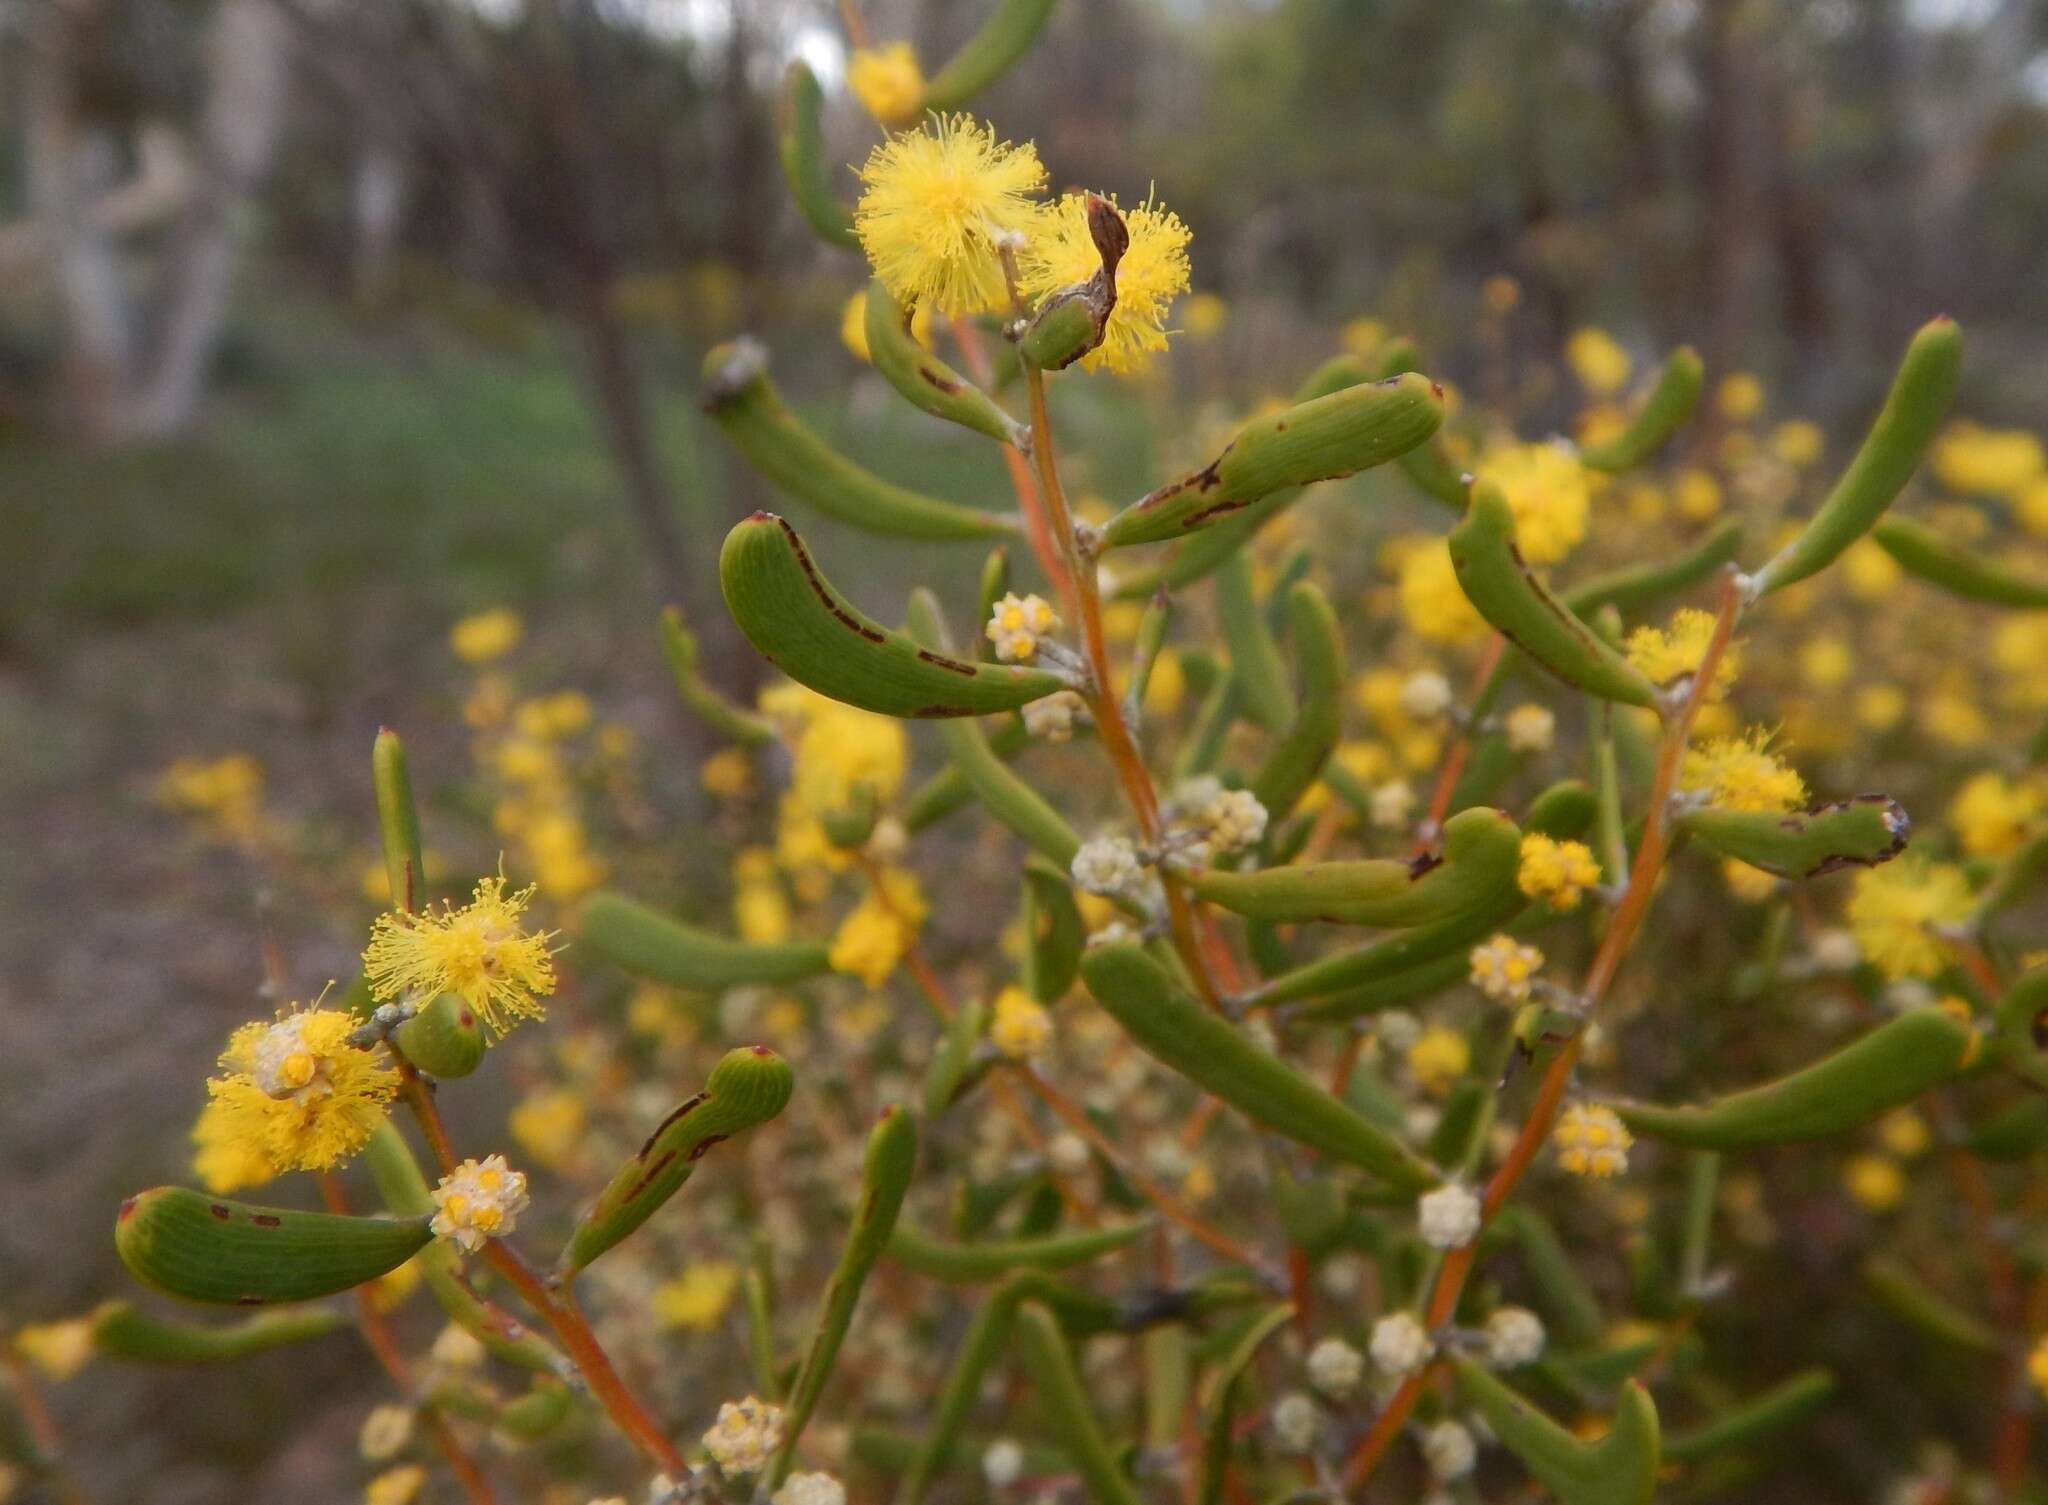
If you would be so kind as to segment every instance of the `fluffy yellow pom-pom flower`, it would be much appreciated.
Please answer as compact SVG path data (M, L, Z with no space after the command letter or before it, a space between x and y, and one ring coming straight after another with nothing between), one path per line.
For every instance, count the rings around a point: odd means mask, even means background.
M500 1035L520 1019L544 1015L539 997L552 993L556 982L548 942L553 932L526 932L519 921L535 890L531 886L508 896L502 875L479 879L469 905L419 913L391 912L379 917L364 955L365 976L378 999L412 997L424 1001L446 991L460 996Z
M1186 250L1192 235L1177 215L1150 202L1122 213L1131 241L1116 269L1117 300L1109 316L1101 344L1080 360L1085 368L1123 372L1138 369L1168 344L1165 322L1172 304L1189 286L1189 265ZM1034 227L1020 254L1020 289L1032 301L1097 274L1102 262L1089 228L1086 195L1070 194L1061 199Z
M1723 808L1748 812L1783 813L1805 805L1808 791L1800 775L1768 750L1769 732L1754 727L1740 737L1716 737L1686 751L1679 774L1679 787L1684 791L1703 795L1708 803Z
M1026 230L1044 209L1032 196L1044 185L1045 172L1032 145L999 142L991 128L965 115L938 118L916 130L894 135L873 151L859 172L865 189L854 210L854 229L877 275L899 301L930 305L945 315L974 313L1003 305L1008 287L996 249L996 237Z
M194 1130L195 1171L212 1191L223 1193L263 1182L288 1169L327 1169L353 1156L380 1124L398 1084L398 1075L378 1054L352 1046L347 1039L360 1022L345 1010L315 1009L288 1013L274 1022L245 1024L233 1034L219 1062L224 1074L208 1082L209 1102Z
M1537 443L1510 445L1488 453L1477 468L1477 476L1498 486L1508 502L1516 523L1516 544L1525 559L1537 565L1561 560L1584 538L1590 506L1590 489L1586 472L1576 456L1560 445Z
M1584 891L1600 882L1601 871L1589 848L1578 841L1560 841L1536 832L1523 836L1516 882L1526 896L1543 899L1555 910L1566 911L1576 908Z
M1665 628L1645 626L1635 629L1626 640L1626 655L1630 663L1659 686L1667 686L1695 672L1703 660L1714 633L1717 619L1713 613L1695 608L1684 608L1675 613ZM1719 658L1708 700L1722 699L1737 677L1740 667L1739 644L1731 642Z
M1846 913L1849 929L1866 958L1889 978L1933 977L1949 963L1949 946L1938 932L1941 927L1962 922L1972 911L1973 898L1962 870L1952 864L1934 863L1912 854L1886 865L1860 871Z
M861 104L882 125L899 128L915 119L921 108L926 82L912 45L899 41L872 48L856 48L847 66L847 84Z

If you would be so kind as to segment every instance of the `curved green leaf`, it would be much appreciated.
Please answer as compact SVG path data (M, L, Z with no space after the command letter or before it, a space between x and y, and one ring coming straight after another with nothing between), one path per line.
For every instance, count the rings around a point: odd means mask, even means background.
M640 1150L623 1165L578 1224L556 1267L556 1282L565 1285L601 1255L635 1231L691 1177L700 1158L722 1140L773 1119L784 1109L793 1091L793 1074L787 1062L764 1046L732 1049L713 1069L702 1092L680 1105L650 1136Z
M2048 1087L2048 967L2038 967L2018 977L1995 1006L1996 1037L2000 1052L2008 1065L2039 1087Z
M1638 467L1661 449L1691 414L1703 389L1704 366L1694 348L1682 345L1668 357L1651 391L1625 429L1610 440L1581 452L1581 461L1590 468L1611 473Z
M1737 811L1709 806L1681 813L1674 824L1722 854L1783 877L1812 878L1850 866L1875 866L1891 860L1905 849L1912 824L1903 807L1884 795L1870 794L1790 814Z
M1055 1440L1071 1460L1095 1505L1140 1505L1138 1496L1096 1423L1095 1408L1087 1394L1054 1314L1037 1301L1026 1301L1016 1312L1014 1325L1021 1356Z
M136 1277L167 1294L196 1302L244 1306L305 1301L347 1290L385 1274L413 1256L433 1239L426 1218L368 1218L263 1207L212 1197L185 1187L159 1187L128 1198L120 1208L114 1235L119 1256Z
M1475 484L1467 515L1447 538L1459 584L1480 614L1530 658L1567 683L1603 698L1646 707L1656 704L1656 687L1547 589L1528 568L1516 546L1514 517L1505 497L1496 486L1483 481Z
M1668 1435L1663 1442L1662 1455L1675 1461L1690 1462L1754 1443L1808 1419L1831 1399L1837 1387L1832 1371L1815 1367L1801 1372L1758 1395L1732 1406L1701 1425Z
M1025 952L1024 980L1028 991L1042 1003L1051 1004L1063 997L1074 981L1086 939L1085 925L1064 867L1057 867L1035 856L1025 862L1022 900Z
M1495 809L1476 807L1458 812L1445 823L1442 854L1409 861L1394 859L1353 859L1240 872L1210 869L1193 876L1189 886L1203 899L1250 918L1282 922L1326 921L1391 928L1425 925L1466 914L1513 889L1522 836L1512 821Z
M753 646L791 678L831 698L864 709L907 718L937 718L988 714L1012 709L1069 686L1062 677L1042 669L962 661L921 646L904 633L883 628L847 602L814 565L792 526L772 513L756 513L729 532L720 555L720 581L729 610Z
M663 652L681 700L687 708L715 732L740 743L757 744L773 741L777 734L767 719L736 705L704 681L699 670L699 651L696 637L684 623L679 607L665 607L660 617Z
M786 1403L782 1441L768 1469L764 1483L771 1490L786 1478L802 1435L837 1358L865 1282L891 1236L914 1171L918 1137L915 1117L905 1109L885 1108L869 1137L855 1215L838 1263L826 1287L814 1329Z
M1238 699L1249 719L1276 735L1283 734L1297 716L1285 664L1267 616L1260 608L1249 557L1241 553L1227 561L1217 575L1215 600L1220 629L1229 647L1232 677Z
M1954 321L1942 316L1921 327L1909 344L1883 408L1854 460L1804 531L1756 573L1753 586L1759 596L1802 580L1824 568L1873 526L1912 476L1952 401L1961 369L1962 337Z
M1349 475L1392 459L1425 440L1442 423L1442 391L1427 377L1411 373L1383 382L1352 386L1244 424L1220 455L1202 470L1147 495L1114 517L1102 530L1102 547L1114 548L1178 538L1214 524L1280 489Z
M911 491L879 477L832 448L784 405L768 374L765 349L749 337L712 348L705 361L705 408L754 468L789 495L850 526L881 535L942 541L1013 536L1017 530L1013 519Z
M933 1240L902 1222L897 1224L887 1249L892 1259L917 1273L950 1282L975 1282L1003 1278L1021 1269L1056 1270L1086 1262L1132 1244L1153 1226L1142 1221L1123 1225L1036 1237L958 1243Z
M990 16L925 85L922 106L924 110L955 110L998 79L1024 54L1044 27L1056 0L1001 0Z
M1686 551L1666 561L1627 566L1593 578L1563 593L1562 602L1576 616L1589 619L1605 605L1627 614L1665 600L1672 595L1711 576L1721 566L1734 560L1743 538L1742 524L1730 518L1709 532Z
M601 891L586 902L578 917L579 936L590 948L625 971L689 989L713 992L737 986L787 984L828 972L828 946L814 942L749 943L687 925L613 891Z
M1204 1428L1200 1478L1196 1500L1198 1505L1217 1505L1221 1499L1234 1435L1235 1418L1242 1399L1245 1377L1263 1344L1292 1319L1297 1308L1290 1304L1273 1307L1254 1319L1216 1370L1212 1379L1208 1421Z
M960 1004L950 1019L927 1067L923 1085L922 1102L926 1118L936 1119L952 1104L976 1073L975 1048L980 1042L987 1021L988 1007L979 996L971 996Z
M230 1323L210 1326L161 1318L140 1311L125 1302L114 1301L103 1304L92 1314L89 1331L94 1350L103 1356L134 1362L174 1364L212 1363L239 1359L262 1351L322 1336L348 1325L350 1319L341 1311L326 1307L259 1313Z
M878 278L870 283L865 295L865 332L872 365L899 393L920 410L1020 448L1029 445L1029 430L1001 409L983 391L911 337L911 313L897 302Z
M409 761L400 736L389 728L380 728L373 742L372 774L382 848L385 861L390 905L405 912L419 908L424 900L424 870L420 829L409 774Z
M1879 1255L1868 1261L1863 1270L1865 1282L1881 1305L1896 1316L1931 1337L1964 1350L1995 1355L2005 1347L1997 1329L1933 1291L1904 1264L1893 1256Z
M1860 1126L1951 1077L1959 1069L1975 1038L1970 1026L1942 1009L1929 1007L1912 1010L1880 1026L1840 1050L1791 1075L1693 1107L1618 1104L1616 1111L1633 1132L1694 1148L1726 1150L1826 1137Z
M1522 1461L1532 1475L1556 1495L1561 1505L1648 1505L1655 1492L1660 1451L1660 1432L1657 1411L1647 1391L1635 1380L1627 1381L1619 1394L1615 1417L1608 1431L1596 1441L1584 1441L1556 1423L1476 1362L1461 1355L1450 1357L1462 1398L1485 1419L1500 1441Z
M1408 1190L1426 1187L1440 1179L1434 1169L1387 1133L1272 1054L1260 1048L1233 1025L1176 986L1166 970L1137 943L1126 941L1093 947L1083 958L1082 975L1091 993L1144 1051L1268 1128Z
M821 123L822 91L810 66L799 58L788 65L777 101L778 151L784 178L804 219L822 240L845 249L858 250L861 245L853 230L850 212L830 184Z
M1872 529L1873 538L1908 572L1966 599L2015 608L2048 609L2048 582L2017 574L1954 545L1931 528L1905 518L1885 518Z
M1287 596L1291 633L1301 677L1295 721L1250 786L1274 824L1286 818L1318 777L1341 736L1342 695L1345 679L1342 641L1334 611L1324 593L1312 583L1302 582L1291 587Z

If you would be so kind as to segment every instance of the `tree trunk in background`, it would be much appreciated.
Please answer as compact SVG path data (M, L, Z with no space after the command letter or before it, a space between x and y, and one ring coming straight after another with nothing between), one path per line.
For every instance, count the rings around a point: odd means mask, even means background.
M1777 264L1779 302L1783 331L1793 341L1795 356L1803 366L1826 358L1825 343L1832 332L1825 287L1826 215L1823 201L1801 168L1810 148L1814 101L1807 86L1780 69L1772 69L1766 105L1770 125L1771 173L1769 188L1771 236Z
M135 341L113 236L95 221L90 207L113 183L118 154L110 137L79 117L73 96L74 38L83 8L53 3L42 6L30 31L23 68L29 198L34 238L54 277L61 325L60 384L67 418L87 439L104 443L117 438L127 429L129 385L136 358Z
M627 499L647 552L650 575L657 602L681 603L691 599L684 547L673 504L652 439L644 390L630 342L608 307L603 285L587 287L576 319L600 416L627 492Z
M1699 74L1703 94L1701 168L1704 196L1701 240L1702 274L1711 356L1734 359L1745 349L1753 315L1753 292L1758 256L1757 228L1762 206L1755 179L1753 123L1748 106L1756 91L1755 65L1746 31L1751 22L1744 0L1711 0L1702 16L1703 52Z

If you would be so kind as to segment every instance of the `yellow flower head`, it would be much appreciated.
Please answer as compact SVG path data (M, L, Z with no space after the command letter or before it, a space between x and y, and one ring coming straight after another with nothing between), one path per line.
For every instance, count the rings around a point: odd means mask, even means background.
M1407 1050L1406 1063L1411 1074L1424 1089L1433 1092L1445 1089L1469 1069L1471 1055L1469 1042L1462 1033L1443 1027L1434 1027L1422 1033Z
M1740 737L1718 737L1686 750L1679 772L1679 787L1685 792L1702 794L1709 805L1745 812L1782 813L1805 806L1808 792L1800 776L1768 750L1770 734L1762 728L1753 728Z
M2040 791L2025 783L2010 780L1993 770L1972 775L1959 789L1947 813L1965 853L1975 857L2002 857L2010 854L2024 842L2036 826L2042 810Z
M1046 175L1033 146L999 142L991 128L963 115L936 118L916 130L893 135L873 151L859 172L865 189L854 211L854 229L878 276L900 302L932 305L940 314L968 314L1004 305L1007 288L994 237L1027 229L1043 209L1031 196L1042 188Z
M1770 445L1773 456L1782 463L1797 468L1803 468L1817 462L1825 449L1825 436L1819 425L1807 419L1790 419L1781 423L1771 432Z
M1040 596L1033 594L1021 597L1009 592L995 603L984 629L988 641L994 645L997 657L1004 662L1027 662L1036 656L1042 638L1060 626L1058 615Z
M1401 564L1398 591L1401 610L1411 629L1423 638L1441 642L1469 642L1484 635L1488 625L1459 585L1446 543L1432 541L1410 551Z
M1576 908L1584 891L1600 882L1601 870L1587 845L1577 841L1560 841L1537 832L1522 837L1517 880L1520 890L1529 897L1544 899L1554 910L1567 911Z
M1560 444L1538 443L1509 445L1489 452L1476 469L1477 478L1499 486L1508 503L1516 523L1516 544L1525 559L1537 565L1562 560L1585 535L1590 504L1590 490L1586 472L1576 456Z
M521 1149L537 1163L552 1168L561 1168L570 1162L581 1143L587 1119L582 1095L569 1087L547 1089L524 1097L509 1113L506 1127Z
M503 656L516 646L523 632L523 625L517 613L508 608L498 607L462 618L450 630L450 646L458 657L471 664L481 664Z
M1768 898L1777 891L1781 881L1775 874L1730 857L1721 864L1722 876L1731 893L1737 900L1748 903L1758 903Z
M829 964L836 970L860 977L868 987L877 987L889 976L913 943L928 910L915 876L901 869L887 869L882 874L882 893L869 895L846 916L835 933L828 952Z
M1929 456L1930 467L1941 484L1957 492L1992 495L2012 495L2024 489L2048 468L2048 454L2039 438L2024 430L1992 430L1963 419L1948 426L1934 443Z
M1080 360L1085 369L1135 370L1168 345L1165 321L1174 300L1187 290L1190 272L1186 249L1192 235L1177 215L1149 201L1122 214L1130 239L1116 272L1117 300L1109 316L1101 344ZM1020 256L1021 291L1034 302L1059 289L1090 279L1103 264L1089 228L1086 194L1066 194L1033 228Z
M489 1238L512 1233L517 1217L528 1206L527 1179L523 1173L511 1169L502 1155L490 1155L481 1160L467 1159L446 1175L431 1194L437 1209L430 1223L435 1236L449 1239L473 1253Z
M520 919L535 890L531 887L506 895L503 876L479 879L469 905L417 913L391 912L378 917L364 959L365 975L377 999L429 998L446 991L460 995L494 1031L502 1034L521 1018L539 1018L545 1013L538 997L553 993L556 981L548 942L554 933L522 931Z
M1618 1176L1626 1170L1628 1152L1634 1140L1614 1111L1604 1106L1575 1103L1564 1108L1551 1134L1560 1167L1571 1174L1602 1179Z
M1470 982L1488 997L1504 1003L1523 1003L1529 999L1534 981L1544 962L1544 955L1537 947L1517 942L1507 933L1498 933L1469 952Z
M1627 660L1657 685L1668 686L1697 670L1715 633L1716 615L1694 607L1677 610L1666 628L1643 626L1632 631L1625 643ZM1740 645L1732 640L1719 658L1708 700L1723 699L1740 670Z
M1632 363L1627 351L1605 331L1596 327L1585 327L1576 331L1567 339L1564 350L1566 361L1581 384L1595 396L1607 397L1619 392L1628 380Z
M1936 932L1938 927L1959 923L1969 915L1974 901L1962 870L1951 864L1933 863L1916 853L1883 866L1860 871L1845 915L1850 929L1865 957L1890 979L1936 976L1949 962L1949 947Z
M428 1473L423 1465L407 1463L390 1469L376 1476L365 1488L364 1505L413 1505L427 1481Z
M2044 1398L2048 1398L2048 1336L2044 1336L2031 1349L2027 1362L2027 1374L2037 1390Z
M882 125L893 128L904 126L915 119L921 108L926 82L912 45L899 41L872 48L857 48L848 63L846 82L863 107Z
M288 1169L327 1169L355 1155L383 1120L399 1076L375 1053L349 1045L348 1037L361 1022L344 1010L312 1009L287 1013L271 1023L251 1023L236 1030L219 1061L223 1074L208 1082L209 1102L194 1130L195 1171L212 1191L225 1192L265 1181Z
M261 828L264 777L260 763L247 754L230 754L214 760L179 758L166 767L155 782L154 797L162 807L192 817L228 840L251 841Z
M1765 391L1762 383L1753 373L1738 371L1723 378L1716 390L1715 403L1721 416L1735 422L1744 422L1756 416L1764 407Z
M1002 989L995 1001L989 1032L991 1041L1001 1053L1012 1060L1027 1060L1044 1052L1051 1042L1054 1022L1047 1010L1021 988L1012 985Z
M664 1328L706 1330L715 1326L729 1308L738 1288L741 1271L732 1261L716 1260L691 1265L677 1278L659 1285L653 1293L653 1310L657 1323Z
M1872 1212L1889 1211L1902 1200L1906 1189L1906 1178L1898 1162L1886 1156L1865 1153L1853 1156L1846 1162L1843 1172L1844 1186L1854 1200Z
M62 1382L75 1376L93 1356L92 1321L88 1316L55 1322L25 1325L12 1334L12 1348L51 1381Z

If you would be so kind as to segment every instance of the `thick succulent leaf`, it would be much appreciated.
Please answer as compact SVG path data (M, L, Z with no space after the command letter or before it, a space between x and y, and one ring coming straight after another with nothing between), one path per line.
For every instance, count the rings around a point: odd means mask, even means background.
M1832 1371L1815 1367L1799 1373L1748 1400L1733 1405L1702 1424L1664 1437L1662 1455L1677 1462L1691 1462L1759 1442L1809 1419L1831 1399L1837 1387Z
M2048 1089L2048 967L2035 967L2016 980L1996 1005L1995 1016L1999 1051L2009 1066L2036 1085Z
M1110 520L1101 533L1105 549L1179 538L1215 524L1278 490L1349 475L1385 462L1421 443L1440 426L1443 410L1442 390L1426 377L1412 373L1381 382L1352 386L1253 420L1243 426L1218 457L1202 470L1147 495Z
M1243 1032L1175 985L1168 972L1137 943L1125 941L1094 947L1083 957L1082 976L1091 993L1147 1053L1273 1131L1409 1190L1427 1187L1440 1179L1434 1169L1386 1132L1247 1037Z
M1940 1008L1917 1008L1877 1027L1849 1045L1788 1076L1695 1106L1617 1105L1617 1112L1632 1131L1652 1138L1700 1149L1728 1150L1832 1136L1860 1126L1955 1075L1974 1045L1972 1026Z
M1035 41L1051 13L1056 0L1000 0L990 15L926 84L922 102L923 110L955 110L1000 78Z
M789 677L826 696L863 709L906 718L940 718L1008 711L1069 686L1060 676L1035 668L964 661L919 645L906 634L882 627L849 603L821 574L790 524L770 513L756 513L729 532L720 556L720 582L730 612L752 645Z
M828 946L817 942L750 943L685 924L623 895L604 890L587 900L578 917L579 938L600 955L627 972L688 989L714 992L737 986L787 984L828 972Z
M838 1263L826 1287L812 1333L786 1403L782 1440L767 1472L766 1486L773 1488L786 1479L799 1442L837 1358L865 1282L892 1234L914 1171L918 1137L915 1116L903 1108L886 1108L869 1137L854 1217Z
M381 727L373 743L372 763L373 785L391 906L403 910L416 910L424 901L424 870L420 828L410 781L408 756L397 732Z
M716 733L738 742L756 744L774 741L777 732L767 719L732 703L701 678L698 641L684 623L680 609L672 606L661 612L662 648L679 696L686 707Z
M185 1187L160 1187L132 1196L121 1205L114 1234L118 1253L133 1274L155 1289L194 1302L244 1306L305 1301L347 1290L390 1272L422 1249L433 1238L426 1218L371 1218L263 1207L209 1196Z
M1140 1505L1138 1494L1119 1464L1097 1422L1097 1409L1087 1394L1067 1343L1052 1312L1036 1301L1027 1301L1017 1310L1014 1321L1019 1351L1054 1439L1071 1460L1094 1505Z
M1998 1330L1928 1287L1906 1264L1889 1255L1877 1255L1867 1262L1863 1272L1866 1285L1881 1305L1904 1322L1943 1343L1974 1353L1997 1354L2005 1347Z
M1240 872L1211 869L1196 875L1189 884L1202 898L1250 918L1280 922L1326 921L1391 928L1427 925L1470 913L1513 890L1522 833L1498 810L1476 807L1458 813L1445 823L1442 852L1411 861L1392 859L1353 859Z
M650 1136L640 1150L623 1165L578 1224L557 1265L556 1279L564 1284L601 1255L635 1231L691 1177L700 1158L722 1140L777 1117L793 1094L793 1074L787 1062L764 1046L732 1049L713 1069L702 1092L680 1105Z
M1556 1423L1480 1365L1463 1355L1451 1358L1462 1399L1484 1418L1498 1438L1563 1505L1649 1505L1655 1491L1660 1453L1660 1432L1657 1411L1646 1389L1632 1379L1621 1389L1613 1422L1605 1434L1593 1442L1583 1440Z
M1794 583L1824 568L1874 526L1911 477L1951 404L1962 365L1962 336L1954 321L1942 316L1921 327L1908 346L1884 406L1854 460L1805 529L1758 572L1753 580L1759 596Z
M923 1110L928 1119L938 1118L955 1100L976 1075L975 1050L981 1039L988 1015L987 1004L977 995L962 1002L948 1021L926 1070L922 1093Z
M1610 473L1631 469L1644 463L1663 447L1692 413L1703 387L1704 367L1695 349L1682 345L1668 357L1648 395L1624 430L1606 442L1583 451L1580 459L1590 468Z
M1743 537L1741 523L1731 518L1718 525L1687 550L1668 560L1627 566L1590 579L1563 593L1563 603L1575 615L1585 620L1610 604L1625 615L1659 603L1680 591L1709 577L1715 570L1735 559Z
M1875 526L1872 537L1908 572L1961 597L2000 606L2030 609L2048 608L2048 581L2016 573L1957 546L1924 524L1902 518L1887 518Z
M713 348L705 362L705 408L752 466L787 494L852 527L882 535L943 541L1013 536L1017 527L1011 518L918 493L885 480L835 450L785 406L768 375L765 351L749 338Z
M864 327L871 364L900 394L922 411L981 433L1000 442L1021 446L1028 444L1028 430L994 403L981 389L911 337L911 312L898 303L879 279L872 281L865 295Z
M1253 781L1251 788L1275 824L1286 818L1317 779L1341 735L1342 696L1345 679L1342 641L1334 611L1323 592L1308 581L1292 585L1287 596L1291 635L1301 674L1294 722Z
M822 240L845 249L857 250L860 244L853 230L850 213L830 183L821 123L822 91L810 66L799 58L789 63L777 101L778 150L785 181L804 219Z
M1709 806L1682 813L1674 823L1721 854L1783 877L1812 878L1850 866L1875 866L1890 860L1904 850L1912 825L1903 807L1886 796L1872 794L1787 814L1736 811Z
M1515 523L1509 504L1497 487L1482 481L1474 485L1467 515L1448 537L1450 553L1460 586L1479 613L1523 653L1562 680L1599 697L1645 707L1655 705L1656 691L1651 682L1564 604L1530 571L1515 543Z
M259 1313L225 1324L209 1325L163 1318L141 1311L122 1301L105 1303L92 1314L89 1331L94 1350L103 1356L140 1363L181 1364L224 1362L324 1335L350 1325L346 1313L331 1307Z
M1293 1318L1296 1308L1291 1304L1277 1306L1254 1318L1211 1377L1207 1421L1204 1427L1197 1505L1217 1505L1222 1498L1244 1381L1262 1345Z
M456 993L442 993L393 1031L393 1044L418 1069L435 1078L454 1079L471 1074L481 1062L490 1042L485 1027L467 1001Z
M1064 996L1078 972L1080 958L1086 942L1086 928L1065 869L1035 857L1026 861L1022 894L1025 953L1025 987L1041 1002L1051 1004Z

